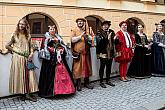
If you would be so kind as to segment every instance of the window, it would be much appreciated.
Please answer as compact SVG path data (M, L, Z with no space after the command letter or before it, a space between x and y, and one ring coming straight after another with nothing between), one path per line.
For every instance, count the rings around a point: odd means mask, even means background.
M140 24L145 25L144 24L143 21L141 19L134 17L130 18L127 19L128 24L128 28L127 26L128 32L131 32L129 33L133 34L137 33L138 29L137 31L137 25ZM144 30L145 30L145 26L144 26Z
M44 35L48 30L48 26L50 25L54 25L56 26L52 19L47 16L43 14L37 13L32 13L34 14L30 14L26 16L27 21L28 20L30 27L30 32L31 36L36 38L40 37L44 37ZM56 29L56 30L58 34L57 26Z
M165 4L165 0L155 0L156 3L161 4Z
M92 28L93 31L95 35L97 32L101 27L101 20L100 19L93 16L86 16L88 17L84 17L87 19L89 27L93 27Z
M33 25L32 30L32 34L40 34L41 32L41 22L34 22Z

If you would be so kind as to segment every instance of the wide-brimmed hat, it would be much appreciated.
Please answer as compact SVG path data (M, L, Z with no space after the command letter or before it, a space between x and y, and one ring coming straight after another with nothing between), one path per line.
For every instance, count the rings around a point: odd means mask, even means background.
M77 18L76 21L77 24L78 20L82 20L82 21L86 22L86 19L84 18Z
M128 25L128 22L127 21L123 21L119 23L120 28L122 24L125 23Z
M156 26L159 25L165 26L165 23L155 23Z
M104 24L108 24L110 26L111 25L111 21L106 20L102 22L101 25L102 27Z

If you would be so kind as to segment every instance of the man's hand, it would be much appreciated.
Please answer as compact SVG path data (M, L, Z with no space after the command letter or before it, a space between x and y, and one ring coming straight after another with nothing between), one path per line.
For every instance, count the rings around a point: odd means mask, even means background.
M112 32L109 33L108 31L109 35L108 33L108 40L111 39Z
M82 32L81 36L85 36L86 35L85 32L86 31Z

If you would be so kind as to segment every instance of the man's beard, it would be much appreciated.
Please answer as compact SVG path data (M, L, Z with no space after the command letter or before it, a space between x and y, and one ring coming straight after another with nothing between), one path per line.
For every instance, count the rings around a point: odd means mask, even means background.
M85 26L83 25L77 25L79 28L83 28Z
M107 28L105 29L104 30L104 31L108 31L110 29Z

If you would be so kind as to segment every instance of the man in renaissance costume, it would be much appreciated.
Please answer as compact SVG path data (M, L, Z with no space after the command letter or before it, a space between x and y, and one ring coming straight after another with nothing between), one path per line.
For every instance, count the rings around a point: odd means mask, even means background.
M91 28L88 27L86 19L82 18L78 18L77 20L76 18L77 27L71 30L71 47L73 58L73 67L72 69L74 78L76 79L76 86L78 91L80 91L82 90L81 83L81 79L84 78L84 87L88 88L89 89L93 89L93 85L92 87L89 83L89 76L93 75L92 74L90 57L90 48L92 41L92 36L94 36L94 35Z
M100 81L100 85L102 88L106 88L106 86L103 82L103 78L105 66L106 66L106 84L111 86L115 86L114 84L110 82L110 76L112 63L114 55L114 48L113 41L114 41L113 39L115 35L114 31L111 29L109 29L110 25L111 25L111 21L105 21L100 25L102 25L102 29L99 30L96 35L97 42L96 49L97 56L100 60L100 67L99 71Z
M131 34L127 31L127 27L128 25L127 21L123 21L119 24L120 28L120 31L117 32L115 38L114 36L115 41L115 45L116 53L115 61L119 63L119 69L120 77L121 81L126 82L131 80L126 77L127 71L128 63L131 62L133 55L134 55L133 50L135 42L134 39Z

